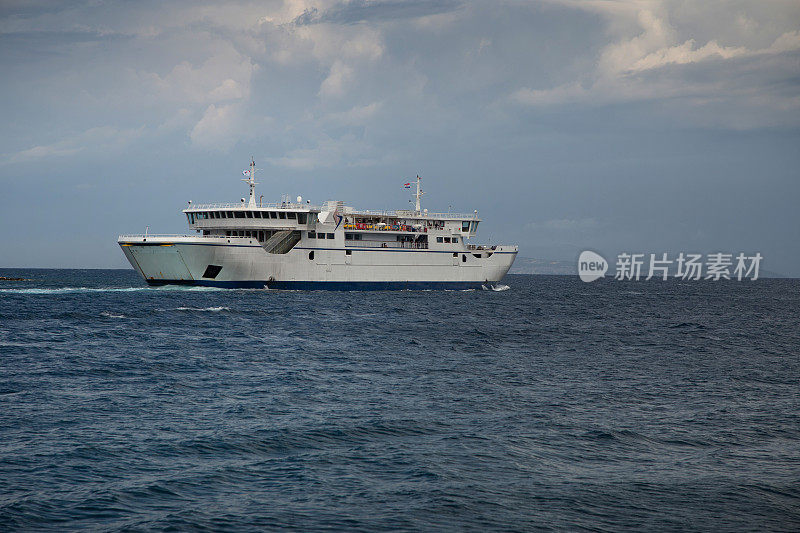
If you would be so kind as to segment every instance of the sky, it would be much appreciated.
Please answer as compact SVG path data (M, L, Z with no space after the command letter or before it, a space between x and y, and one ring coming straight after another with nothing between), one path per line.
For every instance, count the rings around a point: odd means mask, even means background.
M762 269L800 277L800 1L497 0L299 0L221 3L125 1L56 2L3 0L0 13L0 267L128 268L115 239L123 233L184 233L186 202L234 202L247 194L241 173L253 156L259 169L257 194L269 201L299 194L317 204L333 198L362 209L405 209L410 197L403 184L418 174L423 177L423 207L436 211L480 212L479 242L520 245L520 256L571 262L586 248L613 259L617 253L762 253Z

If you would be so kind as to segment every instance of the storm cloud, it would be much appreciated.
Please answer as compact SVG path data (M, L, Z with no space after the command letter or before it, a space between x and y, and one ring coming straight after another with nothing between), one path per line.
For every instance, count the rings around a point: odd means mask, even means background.
M0 9L0 58L3 125L0 132L0 220L6 230L0 238L0 266L127 266L115 243L118 233L144 231L180 232L186 229L178 212L188 200L233 201L242 196L241 171L253 155L261 169L259 193L270 199L299 193L317 203L336 198L361 208L405 208L409 199L401 184L417 174L424 176L426 208L480 212L484 240L520 245L523 256L570 261L586 248L613 255L619 252L762 252L765 269L800 276L799 216L800 8L797 2L549 1L284 1L268 2L84 2L4 2Z

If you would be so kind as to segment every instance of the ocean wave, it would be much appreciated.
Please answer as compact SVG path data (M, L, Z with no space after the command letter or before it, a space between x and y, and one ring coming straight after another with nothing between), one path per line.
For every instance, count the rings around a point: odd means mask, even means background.
M109 318L127 318L126 316L121 314L116 314L108 311L104 311L100 313L101 316Z
M164 291L223 291L228 289L216 287L188 286L168 286L157 287L103 287L99 288L87 287L35 288L11 289L0 289L0 294L20 294L43 295L51 295L81 293L101 293L108 292L113 293L117 292Z
M216 306L203 308L193 307L188 307L183 306L175 308L176 310L185 311L206 311L213 312L230 311L230 308L226 306Z
M492 284L488 285L483 285L480 287L484 290L489 291L500 292L505 291L510 289L509 285L499 284L490 285Z

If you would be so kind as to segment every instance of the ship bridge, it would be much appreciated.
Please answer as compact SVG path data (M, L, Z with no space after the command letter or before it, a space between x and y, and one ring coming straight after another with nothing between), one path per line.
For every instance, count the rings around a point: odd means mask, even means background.
M286 253L299 243L301 247L320 246L320 240L325 240L325 246L336 246L342 248L389 248L438 249L455 252L468 249L465 241L476 235L480 220L476 213L433 213L421 208L420 199L423 194L418 176L415 209L387 211L363 210L347 206L342 201L330 200L320 206L312 205L298 196L293 203L287 195L278 203L265 203L260 199L256 201L254 186L255 167L252 162L248 179L243 180L250 186L249 200L242 198L239 203L223 203L192 205L183 211L191 228L206 238L242 238L258 243L271 253Z

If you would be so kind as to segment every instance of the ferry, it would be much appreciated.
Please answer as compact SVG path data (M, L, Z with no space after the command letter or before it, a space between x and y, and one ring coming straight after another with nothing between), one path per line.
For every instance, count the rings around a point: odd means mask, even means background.
M516 245L479 245L471 243L481 221L476 210L472 214L430 213L421 207L421 178L416 176L415 210L375 211L354 209L335 199L316 207L299 196L292 202L286 194L279 203L263 203L263 197L256 199L255 162L251 159L249 170L242 171L249 188L249 197L233 204L189 204L183 211L192 234L184 235L144 234L118 236L118 243L130 263L149 285L177 284L237 288L312 290L478 289L498 283L509 270L518 252Z

